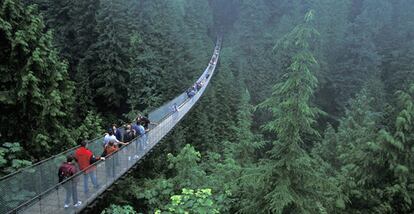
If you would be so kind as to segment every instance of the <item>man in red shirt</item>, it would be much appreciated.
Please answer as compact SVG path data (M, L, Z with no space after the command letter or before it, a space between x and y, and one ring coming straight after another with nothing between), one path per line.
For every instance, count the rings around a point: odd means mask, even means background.
M86 148L87 142L88 141L82 141L80 144L81 147L76 150L74 155L76 160L77 160L79 167L79 169L83 171L85 173L83 174L84 180L84 191L86 195L89 191L88 184L88 175L91 179L91 181L94 186L95 189L98 189L99 187L96 176L96 168L95 166L91 166L91 159L93 163L93 161L96 160L93 154L90 150Z

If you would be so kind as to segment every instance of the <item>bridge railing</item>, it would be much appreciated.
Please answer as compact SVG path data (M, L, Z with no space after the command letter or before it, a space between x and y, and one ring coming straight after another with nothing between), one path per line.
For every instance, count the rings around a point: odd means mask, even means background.
M3 177L0 181L0 191L2 192L0 195L0 213L5 213L32 198L37 196L58 184L57 170L64 160L66 160L66 156L73 153L78 147L74 147L59 154L51 157L31 166L25 168L7 176ZM101 154L103 150L102 146L103 138L101 137L90 141L89 144L89 149L95 153L93 154Z
M186 93L183 93L181 94L172 100L163 105L155 110L149 113L148 117L150 121L158 123L162 121L162 120L173 112L173 107L174 105L179 106L181 106L187 99L188 98Z
M149 113L149 117L150 121L153 121L157 123L161 121L166 117L173 113L174 111L174 107L172 106L180 106L186 101L188 97L186 93L184 92L172 100L164 104L160 107ZM204 70L203 75L200 76L196 82L201 82L205 79L207 74L210 75L209 73L212 69L213 68L213 64L209 64L205 71ZM215 61L214 59L219 56L218 55L219 46L216 45L213 56L212 57L210 61L210 62ZM217 41L218 45L220 41Z
M144 136L133 140L128 146L124 146L120 150L104 161L99 161L92 166L100 183L100 187L96 189L90 188L89 194L85 194L83 190L83 177L85 174L81 172L71 178L63 183L59 183L57 173L59 167L66 158L67 154L73 154L77 147L68 150L39 163L2 178L0 184L0 213L5 213L9 212L16 213L41 213L76 212L92 201L116 180L134 165L164 137L185 115L198 100L204 92L210 80L215 68L216 64L210 64L197 81L205 81L204 85L193 98L188 99L186 95L184 101L181 93L174 101L178 98L183 101L177 106L179 111L174 111L170 108L173 103L170 102L160 108L164 110L158 110L157 116L161 119L159 124ZM77 209L62 210L65 196L65 187L70 186L71 183L75 183L79 193L79 200L83 201L83 205ZM104 138L98 138L88 143L88 147L96 155L101 154L103 150L102 143ZM216 49L219 49L221 43L217 42ZM218 52L215 57L218 59Z

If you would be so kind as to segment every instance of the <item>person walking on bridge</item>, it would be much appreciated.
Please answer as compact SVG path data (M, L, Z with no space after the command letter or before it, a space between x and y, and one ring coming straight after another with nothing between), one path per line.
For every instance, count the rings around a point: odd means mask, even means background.
M125 130L124 138L124 142L129 143L134 139L137 137L136 130L133 129L131 125L132 124L127 124Z
M90 150L86 148L87 142L86 140L80 142L81 147L76 150L74 155L76 160L77 160L79 167L79 169L83 171L84 172L83 176L84 180L84 193L87 194L89 193L88 182L88 177L90 177L91 181L97 191L98 187L99 188L98 182L96 176L96 167L90 165L99 160L99 158L96 158Z
M149 125L155 125L155 126L159 124L152 122L146 117L140 114L139 113L136 119L136 123L139 124L143 125L143 126L147 132L148 130L149 132Z
M58 174L59 182L64 182L63 186L66 192L66 196L65 201L64 208L69 208L70 204L70 200L72 197L73 201L73 206L76 207L80 206L83 203L80 201L78 201L77 189L78 177L75 177L70 180L67 180L77 173L78 171L76 167L72 162L74 158L73 157L72 155L68 155L65 162L59 167Z
M106 174L107 178L114 178L115 176L116 170L116 165L118 165L118 155L111 155L114 153L117 151L118 151L118 146L115 145L114 141L110 141L106 146L104 150L105 162Z
M135 143L135 150L136 148L134 159L135 159L139 158L139 154L140 152L145 150L145 144L147 139L146 138L146 130L145 130L143 122L141 123L137 122L136 124L133 124L132 128L134 129L136 133L139 137Z
M119 146L123 145L127 145L128 144L121 141L120 142L114 134L114 128L112 127L108 129L108 133L105 134L103 144L104 149L110 141L112 141L116 144L115 145Z
M117 124L112 124L113 133L117 140L122 142L124 141L123 139L124 131L120 126L119 128L115 125Z

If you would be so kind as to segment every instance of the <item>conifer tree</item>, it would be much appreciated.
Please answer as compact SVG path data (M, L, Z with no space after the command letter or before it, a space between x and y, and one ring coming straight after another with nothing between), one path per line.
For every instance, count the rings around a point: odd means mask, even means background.
M95 104L91 98L93 96L93 92L89 84L90 80L88 71L79 67L81 60L89 55L88 51L92 44L95 44L99 35L96 28L96 14L100 7L100 0L71 1L59 0L54 1L46 0L24 0L29 4L37 4L44 17L47 28L54 32L54 39L60 55L68 61L68 69L69 75L76 85L75 95L76 99L75 111L76 113L74 118L76 122L81 122L83 118L87 116L89 111L96 111Z
M353 15L351 10L350 18L352 22L348 25L348 29L346 31L345 46L345 52L341 55L343 55L336 64L332 79L338 86L339 92L337 100L343 108L351 97L356 95L369 80L373 77L377 77L381 74L379 68L382 58L378 51L380 46L376 41L376 37L380 32L380 31L390 20L390 2L381 0L380 1L366 0L362 2L361 8L354 11Z
M348 157L354 155L360 148L361 144L372 141L376 137L377 131L377 123L381 118L378 112L375 112L374 108L375 98L371 97L366 89L363 89L356 97L350 101L350 107L346 111L344 118L340 120L340 124L337 133L331 125L326 130L324 138L322 142L315 150L324 159L332 164L335 168L339 170L341 166L346 165L348 160L352 162L355 157ZM363 154L361 158L366 158Z
M80 69L83 70L82 76L88 79L85 86L90 92L88 99L93 100L99 111L103 113L119 114L121 109L126 107L127 84L129 80L129 76L127 71L129 60L127 46L129 44L128 27L126 23L126 6L121 0L113 1L101 1L101 6L96 18L97 22L96 30L99 34L96 43L90 47L85 58L83 58L80 65Z
M248 87L256 92L256 95L252 97L252 103L256 104L263 100L264 97L267 96L270 91L271 86L275 77L267 72L273 68L267 60L270 60L270 55L271 51L265 46L271 45L271 41L270 37L263 38L263 35L267 35L267 31L264 29L269 29L272 27L267 25L266 20L268 20L270 16L270 12L266 6L266 2L262 0L252 1L254 0L243 0L237 4L237 8L241 11L238 15L238 20L235 24L235 27L238 33L231 39L236 41L237 52L240 53L239 59L234 66L238 66L239 72L248 77L254 76L256 78L246 78L246 83ZM256 11L262 11L259 13Z
M193 80L190 81L188 65L192 58L187 53L184 47L185 36L183 27L181 2L164 1L154 0L147 0L139 2L133 2L131 6L132 10L130 12L136 18L131 20L133 33L130 39L131 43L130 49L131 63L129 68L130 80L129 97L128 102L132 109L146 112L154 109L183 91L190 85Z
M96 24L96 13L99 8L100 0L69 1L63 0L49 1L51 0L23 0L29 4L34 4L38 5L39 9L43 14L47 28L53 31L55 43L59 50L61 56L68 60L69 68L69 73L72 78L76 75L79 62L85 55L90 45L96 41L97 34L95 30Z
M130 78L130 86L128 89L128 102L131 107L131 110L146 110L153 109L161 105L162 105L159 85L161 82L161 78L160 74L163 70L159 66L159 60L157 57L157 53L149 47L149 45L139 33L135 33L131 38L131 44L130 48L131 60L130 68L128 69Z
M377 132L375 136L368 139L365 137L357 137L358 141L350 142L351 149L344 151L343 158L343 166L341 172L346 179L343 189L351 202L347 206L347 211L357 213L411 213L414 209L412 205L413 197L413 188L412 190L413 174L408 172L414 168L411 151L413 147L413 131L411 126L413 119L414 87L412 86L406 91L398 91L396 94L397 100L395 122L394 128L387 130L383 129Z
M9 142L20 142L27 153L39 157L48 155L53 149L62 148L74 143L68 131L69 117L71 116L73 100L73 84L69 79L67 71L67 64L60 59L52 43L52 34L45 31L45 25L33 6L24 7L20 0L5 0L0 3L0 71L2 78L0 101L2 140L9 140Z
M255 159L254 155L254 151L257 145L253 142L256 140L254 135L251 130L253 113L253 107L250 103L250 94L247 88L243 94L242 94L240 102L240 107L237 113L237 121L235 131L237 138L236 137L235 148L233 152L235 153L236 159L240 163L251 163Z
M212 16L210 7L208 1L192 0L186 0L184 6L184 11L183 18L185 30L187 32L185 37L188 38L187 45L188 43L188 47L199 47L195 49L190 48L186 50L193 56L197 56L194 61L193 60L194 65L201 65L200 70L205 64L205 59L210 57L210 52L205 50L210 47L206 41L211 41L208 37L208 32L211 27L212 23ZM212 35L214 41L216 35Z
M284 51L289 50L293 53L281 81L274 86L272 95L262 103L260 107L271 111L274 119L263 127L277 136L277 140L273 142L270 159L265 161L264 174L258 179L264 182L260 188L265 197L262 202L263 212L284 213L302 213L325 212L330 208L333 198L333 185L324 176L315 161L307 153L304 149L306 143L310 143L306 137L319 134L313 127L319 110L311 106L310 101L317 84L313 71L317 62L311 51L311 41L318 33L312 26L314 11L310 10L306 15L303 23L296 27L280 41L276 47Z

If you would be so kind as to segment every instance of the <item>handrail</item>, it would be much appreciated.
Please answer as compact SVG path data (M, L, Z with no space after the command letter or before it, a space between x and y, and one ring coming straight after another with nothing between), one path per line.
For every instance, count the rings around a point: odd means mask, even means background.
M84 171L86 171L95 167L104 160L99 160L89 166L83 170L79 170L78 172L66 179L61 182L60 182L44 191L40 194L29 200L23 203L11 211L9 211L9 213L13 213L13 212L18 210L26 206L26 205L31 203L39 198L42 198L42 196L47 195L47 194L61 185L71 181L74 178L84 173ZM110 156L112 156L121 150L117 150L117 151L111 154ZM138 138L140 137L135 137L134 140ZM131 142L132 144L132 141Z

